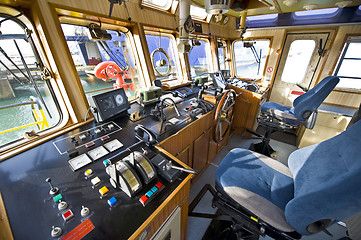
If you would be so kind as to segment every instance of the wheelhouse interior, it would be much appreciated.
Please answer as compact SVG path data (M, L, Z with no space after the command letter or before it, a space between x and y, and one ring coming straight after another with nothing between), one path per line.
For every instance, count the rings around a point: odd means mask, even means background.
M0 180L0 239L132 239L361 239L360 229L361 194L356 186L361 180L357 153L361 96L361 1L321 0L89 0L85 1L31 0L13 0L0 2ZM288 211L296 200L310 196L316 192L320 193L294 213Z

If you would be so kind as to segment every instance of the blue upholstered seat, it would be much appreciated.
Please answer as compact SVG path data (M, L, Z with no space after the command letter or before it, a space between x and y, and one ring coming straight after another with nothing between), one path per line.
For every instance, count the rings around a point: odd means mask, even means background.
M325 78L313 88L296 98L293 103L293 107L273 102L267 102L262 105L260 117L257 119L260 126L264 127L266 131L261 143L253 144L249 147L252 150L263 154L269 156L274 152L273 148L269 145L271 134L275 131L283 131L292 130L296 127L301 126L311 129L314 127L317 116L317 109L339 82L339 78L335 76L329 76ZM252 134L258 135L258 134L249 130Z
M359 121L344 132L324 142L297 150L290 155L287 167L275 160L260 154L244 149L234 149L228 153L219 166L216 172L216 185L221 188L226 195L251 212L266 223L283 232L291 232L295 231L303 235L307 235L322 230L320 224L321 219L326 226L338 220L346 219L361 210L361 159L360 155L361 137L361 121Z
M264 103L261 107L261 113L268 115L292 126L304 125L309 117L321 104L331 92L339 82L339 78L335 76L329 76L325 78L313 88L296 98L293 103L293 107L288 106L280 104L273 102L268 102Z

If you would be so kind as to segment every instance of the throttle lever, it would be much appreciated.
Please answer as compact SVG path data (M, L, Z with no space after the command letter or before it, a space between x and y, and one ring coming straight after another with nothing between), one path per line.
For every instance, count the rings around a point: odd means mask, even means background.
M174 166L170 160L167 164L166 162L166 170L169 170L174 169L189 173L194 174L198 174L198 171L197 171L193 169L189 169L180 167Z

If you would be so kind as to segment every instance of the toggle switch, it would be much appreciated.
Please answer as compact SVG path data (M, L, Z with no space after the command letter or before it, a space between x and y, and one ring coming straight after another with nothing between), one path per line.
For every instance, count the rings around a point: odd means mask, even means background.
M90 212L89 208L82 206L81 212L81 216L84 217L88 216L90 213Z
M46 182L50 183L49 184L51 189L50 188L49 194L54 195L58 193L59 189L58 188L53 186L51 182L51 180L52 179L48 178L47 177Z
M65 201L61 201L61 199L58 205L58 210L60 211L65 210L68 206L68 205Z
M62 229L59 227L52 226L51 236L54 238L59 238L62 234Z

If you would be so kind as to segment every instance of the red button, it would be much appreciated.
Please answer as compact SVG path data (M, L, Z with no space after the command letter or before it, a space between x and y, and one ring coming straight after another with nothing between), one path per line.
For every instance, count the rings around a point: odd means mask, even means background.
M145 195L143 195L139 200L144 206L145 203L148 199L149 198Z
M160 182L158 182L155 186L159 189L164 185Z
M66 221L73 217L74 215L71 210L68 210L68 211L62 214L64 220Z

